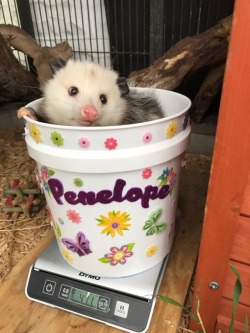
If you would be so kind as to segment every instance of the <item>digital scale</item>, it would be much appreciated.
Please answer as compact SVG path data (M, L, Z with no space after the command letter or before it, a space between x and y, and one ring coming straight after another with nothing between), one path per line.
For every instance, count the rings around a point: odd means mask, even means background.
M128 332L146 332L150 323L155 303L155 297L158 291L165 269L168 260L168 256L160 263L152 268L142 273L122 278L105 278L91 275L80 272L67 264L60 253L56 240L54 239L41 255L30 269L25 291L27 297L31 300L35 301L95 320Z

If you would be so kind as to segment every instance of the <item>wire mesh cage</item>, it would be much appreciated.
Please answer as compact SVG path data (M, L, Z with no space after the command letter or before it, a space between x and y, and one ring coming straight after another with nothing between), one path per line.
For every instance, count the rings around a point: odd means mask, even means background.
M185 37L201 33L214 25L222 18L231 14L233 10L234 0L111 0L1 0L0 5L0 23L17 25L21 27L33 37L34 37L41 46L53 46L58 43L65 40L72 46L74 58L91 60L116 69L122 76L128 76L132 71L141 69L146 67L178 41ZM17 53L22 62L27 65L28 63L24 55Z

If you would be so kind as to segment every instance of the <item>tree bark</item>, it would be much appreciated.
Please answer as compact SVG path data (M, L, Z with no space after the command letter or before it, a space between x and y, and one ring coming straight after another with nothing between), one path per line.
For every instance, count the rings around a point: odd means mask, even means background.
M14 55L12 51L5 38L0 34L0 50L1 48L0 57L0 84L1 88L0 97L0 102L19 101L28 101L33 100L39 97L40 93L39 86L36 76L24 68Z
M197 123L201 123L209 108L214 99L220 90L222 86L224 74L225 66L224 62L215 65L210 68L200 88L193 101L190 113L192 121Z
M0 33L8 39L10 45L17 50L22 52L29 57L33 59L33 64L36 69L37 75L41 88L45 82L52 77L52 73L50 67L50 63L51 59L60 55L66 60L72 57L72 49L69 44L65 41L60 43L53 47L42 47L27 33L22 29L16 26L10 25L0 24Z
M191 37L186 37L177 43L166 52L163 56L159 58L148 67L139 71L133 72L129 75L128 81L131 86L146 87L152 86L156 88L172 90L179 86L184 78L202 68L225 61L228 47L228 41L230 34L232 19L231 15L221 21L215 26L208 30L198 35Z

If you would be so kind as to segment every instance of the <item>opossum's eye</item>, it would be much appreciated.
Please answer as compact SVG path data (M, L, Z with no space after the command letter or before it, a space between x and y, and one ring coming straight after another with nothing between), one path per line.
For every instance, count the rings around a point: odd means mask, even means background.
M102 103L102 104L106 104L107 103L107 99L106 95L102 94L100 95L100 99Z
M70 87L68 91L68 92L70 96L74 96L78 94L78 88L76 87Z

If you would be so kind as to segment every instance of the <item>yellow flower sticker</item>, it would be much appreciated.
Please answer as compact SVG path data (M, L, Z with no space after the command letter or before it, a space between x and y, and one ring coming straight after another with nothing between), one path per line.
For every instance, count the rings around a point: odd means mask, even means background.
M109 211L107 217L100 214L100 218L96 219L99 223L96 225L103 227L102 234L106 233L107 236L111 235L112 238L114 238L117 232L120 236L123 236L123 230L129 230L128 228L132 225L126 222L132 220L127 212L113 211Z
M177 124L175 122L171 122L168 127L166 131L166 134L167 138L171 138L176 134L177 128Z
M156 245L153 245L149 247L146 252L146 256L150 257L154 255L157 251L158 249Z
M67 249L62 249L62 255L68 263L73 264L73 259L69 252L70 251L65 250Z
M41 132L38 127L34 124L30 124L29 127L31 137L34 139L37 144L42 142L41 136Z

